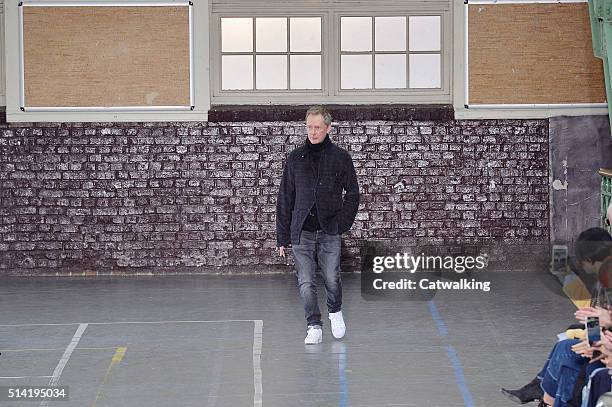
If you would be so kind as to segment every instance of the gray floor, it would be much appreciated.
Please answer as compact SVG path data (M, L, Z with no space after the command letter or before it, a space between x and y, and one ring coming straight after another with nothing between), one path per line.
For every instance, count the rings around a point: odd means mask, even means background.
M572 322L573 304L548 288L550 282L543 277L524 273L505 273L494 281L492 292L438 292L432 302L404 302L364 301L360 294L360 275L343 275L345 317L348 329L343 341L333 340L326 319L323 345L304 346L303 314L293 275L237 276L124 277L91 279L71 278L0 278L0 385L47 385L53 380L70 388L70 401L48 403L60 406L203 406L207 407L390 406L515 406L498 392L501 386L518 386L530 380L539 369L558 332ZM2 406L42 404L30 402L20 403L0 402ZM123 359L116 351L125 347ZM83 329L80 339L74 334Z

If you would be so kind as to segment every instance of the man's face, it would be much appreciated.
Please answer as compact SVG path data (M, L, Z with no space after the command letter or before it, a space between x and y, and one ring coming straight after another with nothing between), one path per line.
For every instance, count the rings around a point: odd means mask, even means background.
M318 114L315 115L311 114L307 117L306 121L308 136L309 141L313 144L318 144L323 141L331 126L326 124L322 115Z
M581 262L581 266L584 272L588 274L597 274L599 270L599 268L596 264L591 262L592 261L585 260Z

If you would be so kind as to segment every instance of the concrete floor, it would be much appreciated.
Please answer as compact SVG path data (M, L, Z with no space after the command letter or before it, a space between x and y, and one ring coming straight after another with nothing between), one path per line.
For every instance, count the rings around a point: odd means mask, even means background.
M71 399L48 404L65 407L140 406L270 407L485 406L515 406L498 392L501 386L516 388L534 378L558 333L573 321L574 307L569 300L555 293L553 278L529 273L499 273L490 292L438 292L432 302L366 301L360 295L360 275L343 275L345 316L348 335L341 341L333 340L326 317L322 345L304 346L303 311L293 275L76 278L0 278L0 386L67 384ZM46 405L40 402L0 402L1 406ZM320 304L324 304L323 293L319 293Z

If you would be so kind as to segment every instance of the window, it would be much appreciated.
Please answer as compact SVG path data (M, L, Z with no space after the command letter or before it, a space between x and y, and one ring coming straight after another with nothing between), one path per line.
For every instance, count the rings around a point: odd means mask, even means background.
M218 28L211 30L212 104L305 103L450 103L450 70L451 46L449 25L451 20L450 3L442 2L429 6L413 1L391 1L354 2L346 0L310 1L294 7L281 2L249 9L249 2L232 2L230 7L224 7L224 0L213 3L211 22Z
M340 37L341 72L340 77L341 89L372 89L441 88L441 16L385 16L383 17L340 17L341 32Z
M278 17L264 18L221 18L221 90L275 90L322 89L322 70L321 17Z

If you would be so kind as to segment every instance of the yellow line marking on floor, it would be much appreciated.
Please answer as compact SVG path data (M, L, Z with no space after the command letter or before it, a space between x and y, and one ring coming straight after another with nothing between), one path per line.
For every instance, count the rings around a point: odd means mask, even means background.
M112 359L112 362L118 363L119 362L122 360L125 354L127 348L125 347L118 347L116 352Z
M110 364L107 370L102 382L99 387L96 397L91 407L95 407L102 394L102 390L107 380L110 375L111 370L113 366L121 361L125 355L127 347L118 347L114 355L111 360Z

